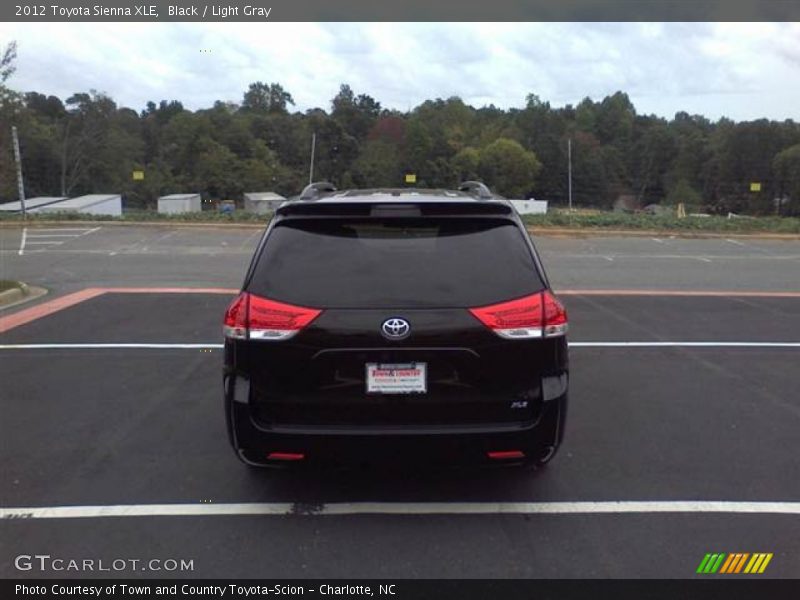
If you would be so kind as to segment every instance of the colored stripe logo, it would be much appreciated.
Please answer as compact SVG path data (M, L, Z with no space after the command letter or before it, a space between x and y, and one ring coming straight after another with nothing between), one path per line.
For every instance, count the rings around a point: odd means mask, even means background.
M695 573L702 574L759 574L764 573L774 553L707 553L702 560Z

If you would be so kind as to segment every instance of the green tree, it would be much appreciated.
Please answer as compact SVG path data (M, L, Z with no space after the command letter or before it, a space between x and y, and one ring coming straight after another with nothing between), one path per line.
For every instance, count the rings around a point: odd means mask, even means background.
M800 215L800 144L795 144L777 154L773 160L772 165L775 181L779 211L784 214Z
M541 163L533 152L525 150L518 142L504 138L500 138L480 151L480 158L478 171L482 179L497 192L506 196L520 198L526 196L533 187L537 176L542 167Z
M756 214L770 214L774 209L772 201L778 192L772 177L774 156L793 143L798 143L796 124L784 131L784 125L763 119L738 124L723 118L717 125L711 137L712 156L710 160L711 195L714 202L715 210L721 213L732 212L748 212ZM750 182L761 182L761 192L753 194L750 190Z
M428 185L427 181L433 174L426 169L429 158L433 153L434 141L430 130L420 119L411 118L406 121L404 153L402 159L404 168L409 170L417 175L417 182L418 186Z
M669 192L666 198L666 204L672 206L676 206L680 203L684 204L689 211L696 211L702 206L702 197L700 193L692 187L690 183L685 179L681 179L675 184Z
M379 139L367 142L363 145L361 154L355 162L352 171L352 179L357 187L401 187L402 170L400 166L400 155L398 147L389 141Z
M62 103L58 98L33 92L19 95L21 101L10 120L18 129L23 160L23 172L26 196L30 197L41 195L54 195L59 193L59 146L58 141L66 112ZM10 176L15 176L15 170L9 162ZM3 133L7 133L8 127L3 120ZM9 149L8 160L11 160L9 137ZM14 186L14 196L18 195Z
M620 91L603 99L595 108L595 114L594 133L602 144L612 144L624 150L630 142L633 133L636 111L627 94Z
M479 177L479 170L481 155L478 149L471 147L466 147L458 152L452 159L452 164L457 174L460 181L474 180Z
M628 96L621 91L596 101L586 98L576 106L554 107L532 92L521 107L504 110L492 105L475 108L457 97L427 100L409 112L383 109L377 100L342 83L327 112L321 108L289 113L293 100L279 83L253 82L244 94L241 105L219 101L201 110L189 111L177 100L148 101L141 112L118 106L113 99L93 91L76 93L65 101L33 91L21 94L8 86L15 68L16 46L10 43L0 54L0 199L14 199L17 194L10 139L10 124L19 128L27 190L32 194L80 193L111 190L124 193L127 204L150 204L162 193L197 191L213 197L236 198L243 190L272 189L288 196L297 193L308 180L311 138L316 133L315 179L330 179L340 187L397 186L408 169L416 174L418 187L451 187L465 179L481 178L501 194L534 197L567 203L567 146L571 139L574 203L608 208L621 194L637 197L643 202L701 202L716 212L774 212L774 198L785 198L778 206L786 213L800 212L797 184L800 125L793 120L737 122L725 118L713 123L704 117L680 112L671 120L637 114ZM135 167L145 169L146 180L132 183L129 172ZM762 193L749 192L753 180L762 183Z
M631 143L631 150L628 154L628 160L624 161L624 154L618 146L610 146L619 152L621 165L627 162L626 169L619 175L628 174L628 180L636 195L638 200L643 205L661 201L666 195L666 189L665 180L667 171L672 163L677 151L674 137L665 120L652 117L637 117L635 123L636 138Z
M703 171L711 155L709 144L709 133L712 127L708 119L698 115L690 115L685 112L678 112L668 126L675 140L675 155L667 166L667 171L664 176L664 183L667 189L672 189L680 180L684 180L699 193L704 187Z
M239 162L235 154L226 147L210 138L206 137L200 139L198 145L200 149L196 157L196 164L189 182L190 189L204 191L211 199L231 199L241 195L244 190L238 175Z
M11 41L0 54L0 201L13 199L17 197L16 174L12 149L10 125L14 124L22 107L20 95L9 88L6 83L16 71L17 45L15 41Z
M522 110L510 114L519 132L519 140L525 148L534 152L543 165L542 169L533 189L535 197L566 204L567 200L568 164L567 148L570 135L567 130L568 123L573 119L568 119L562 111L552 109L549 103L542 101L536 94L528 94L526 101L526 107Z
M247 111L279 113L286 113L288 105L294 105L295 103L290 93L285 90L280 84L276 83L267 84L263 82L250 83L248 90L244 94L242 105L242 109Z
M133 165L142 162L143 146L138 114L130 109L119 109L110 97L93 90L89 93L77 93L66 100L67 111L61 144L60 179L61 195L110 191L125 191L121 188L128 182Z
M131 188L126 199L129 205L133 205L142 208L154 206L158 197L164 195L176 193L184 193L191 190L178 183L169 166L162 158L156 158L137 166L144 169L145 177L144 181L131 182Z
M322 110L317 110L307 116L304 126L300 129L301 135L297 143L306 146L307 153L303 161L303 166L307 171L310 159L310 146L312 135L316 134L314 170L314 179L330 181L339 187L344 174L349 171L353 163L359 155L359 145L356 139L337 121L333 119Z
M194 176L196 157L206 149L208 140L212 139L213 128L207 115L190 112L186 111L177 115L166 124L161 131L161 149L159 157L170 171L175 174L177 183L186 183Z
M471 142L470 131L475 112L473 108L467 106L459 97L451 97L446 100L438 99L434 101L427 101L415 108L409 118L410 121L418 124L428 129L432 143L430 149L429 160L439 157L450 158L456 153Z
M91 169L91 163L101 154L108 133L107 122L111 112L116 109L111 100L92 91L92 93L77 93L67 99L66 104L68 113L64 125L62 137L60 168L60 194L67 197L75 188L84 190L91 186L87 176Z
M17 41L12 41L8 43L0 56L0 83L3 84L13 75L16 70L16 66L15 62L17 57Z
M161 100L158 106L153 102L148 102L146 108L141 114L141 134L144 145L144 164L157 163L165 165L163 154L164 129L171 119L185 111L181 102L175 100L171 101ZM148 194L147 199L148 203L156 199ZM139 188L145 188L150 186L140 184ZM150 179L147 174L145 181Z
M253 157L244 163L241 177L245 191L273 190L279 187L286 193L294 193L294 188L285 187L289 174L289 170L280 161L276 153L268 147L266 143L260 140L255 143Z
M332 108L331 117L338 122L347 133L360 141L364 139L375 123L381 113L381 104L368 95L362 94L356 97L349 85L342 84L338 93L331 102Z
M610 208L614 200L618 195L631 192L619 180L619 176L608 177L609 166L616 165L618 156L604 148L593 134L581 131L576 131L571 134L572 144L572 177L573 197L575 205L593 206L605 208Z

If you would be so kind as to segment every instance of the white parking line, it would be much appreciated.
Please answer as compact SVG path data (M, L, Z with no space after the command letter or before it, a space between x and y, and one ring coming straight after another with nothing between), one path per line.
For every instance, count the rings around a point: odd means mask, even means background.
M36 228L35 231L40 232L53 232L74 231L78 231L82 232L87 231L95 231L99 229L99 227L88 229L84 227L77 228Z
M665 342L569 342L569 348L577 347L595 348L610 347L685 347L708 348L733 347L740 348L793 348L800 347L800 342L696 342L678 341L672 342L669 341Z
M672 347L707 348L800 348L800 342L705 342L683 341L659 341L655 342L568 342L569 348L655 348ZM30 343L28 344L0 344L0 350L29 350L52 349L223 349L225 344L215 343L69 343Z
M72 240L68 238L78 238L92 233L98 231L101 227L88 228L82 227L80 228L32 228L29 234L24 227L21 244L18 254L22 256L26 245L61 245ZM67 238L62 241L56 241L51 239L54 238ZM44 252L48 249L44 248L33 252ZM33 240L43 240L41 241L31 241Z
M32 239L35 238L40 238L61 237L68 237L66 238L80 237L80 235L72 234L48 234L50 233L42 235L29 235L28 237Z
M720 260L796 260L800 258L798 254L765 255L745 254L728 255L722 254L709 254L697 256L685 254L629 254L616 253L609 255L616 259L676 259L697 260L705 262L710 262ZM607 255L578 253L558 253L546 251L542 253L546 259L550 261L564 259L589 259L594 258L599 259L606 258Z
M165 516L282 515L317 515L321 516L356 515L454 515L545 514L564 515L676 513L783 514L800 515L800 502L677 501L613 501L597 502L446 502L399 503L387 502L336 503L310 506L291 503L231 503L153 504L0 508L0 519L42 519Z
M224 344L215 343L211 344L177 343L65 343L63 344L0 344L0 350L50 349L222 349Z

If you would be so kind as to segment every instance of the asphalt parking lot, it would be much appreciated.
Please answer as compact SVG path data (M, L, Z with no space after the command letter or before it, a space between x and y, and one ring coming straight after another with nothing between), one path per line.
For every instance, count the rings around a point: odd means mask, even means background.
M127 226L99 223L91 226L69 225L89 234L65 238L39 238L43 241L59 240L64 243L32 246L27 242L62 226L29 227L24 235L21 228L0 227L0 268L6 275L46 287L56 294L95 286L239 286L248 262L263 230L252 227L212 227ZM666 237L642 238L597 237L567 238L534 236L555 289L684 289L797 291L800 286L800 242L749 238L683 239Z
M287 577L691 577L707 552L767 552L775 554L763 577L800 577L800 242L600 238L539 240L554 287L563 291L571 323L571 403L564 447L551 465L539 472L394 469L356 469L312 474L255 472L238 463L227 444L221 404L221 314L242 277L259 232L252 230L181 230L107 227L32 254L18 252L19 231L0 230L3 275L50 288L51 294L35 304L2 311L7 327L0 335L0 377L3 401L0 577L76 577L83 573L17 571L14 556L41 553L64 558L169 558L193 560L193 572L111 572L102 576ZM71 294L76 301L52 312L47 304ZM80 296L87 287L104 289Z

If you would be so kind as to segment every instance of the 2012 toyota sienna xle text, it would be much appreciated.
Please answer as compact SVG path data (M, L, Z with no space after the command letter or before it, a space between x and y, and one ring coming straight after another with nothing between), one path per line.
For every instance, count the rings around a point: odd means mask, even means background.
M277 466L405 459L452 463L541 464L551 459L563 438L568 386L567 313L549 285L537 252L512 204L491 194L483 184L468 181L457 190L389 189L337 191L329 184L314 184L277 209L256 250L241 291L224 314L224 398L230 442L239 457L249 465Z

